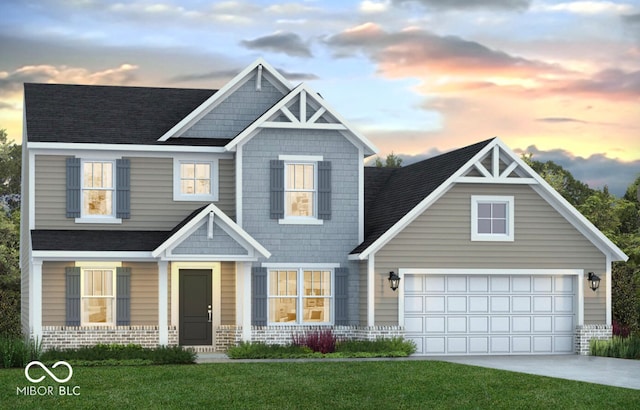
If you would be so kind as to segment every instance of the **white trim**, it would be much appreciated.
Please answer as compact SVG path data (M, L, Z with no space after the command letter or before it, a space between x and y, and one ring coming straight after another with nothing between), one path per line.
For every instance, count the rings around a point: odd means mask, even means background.
M159 331L158 344L164 346L168 345L169 340L168 335L168 293L169 281L168 272L168 262L164 261L158 261L158 329Z
M584 270L581 275L578 275L576 281L577 281L578 299L576 302L578 308L577 311L577 326L584 325L584 290L585 284L584 286L585 277Z
M193 229L201 224L205 218L208 218L209 213L212 212L216 215L215 222L222 227L221 222L232 230L231 231L244 241L262 256L266 258L270 257L271 253L226 215L217 207L213 204L209 204L186 224L170 237L166 240L151 253L153 257L159 257L166 251L171 249L188 236ZM172 260L199 260L202 258L212 259L212 255L204 255L200 256L192 255L172 255ZM256 258L249 251L249 256L243 255L242 257L252 261ZM222 257L231 258L229 254Z
M70 155L79 151L92 151L97 152L116 151L116 154L120 154L124 155L129 152L151 153L168 153L170 154L183 152L186 153L211 153L218 154L228 152L222 147L176 145L165 144L161 145L141 144L113 144L91 143L70 143L48 142L29 142L28 147L30 152L36 154L49 155L53 154Z
M375 326L375 254L371 254L367 261L367 326L371 327Z
M606 324L610 326L612 325L612 265L611 258L608 254L606 257L606 270L605 274L606 294L605 298L606 320Z
M354 129L336 112L314 91L307 84L303 83L293 89L279 101L257 119L225 146L228 151L234 150L237 145L245 142L254 136L256 131L260 128L275 128L315 129L336 130L348 131L358 142L357 146L362 146L367 154L374 154L379 150L365 137ZM313 123L307 122L303 123L299 122L277 122L269 121L280 111L284 112L282 109L299 94L305 92L307 96L316 101L320 107L325 108L326 112L335 118L339 123Z
M29 282L30 296L29 300L30 306L29 312L31 317L31 332L35 340L42 340L42 321L43 305L42 301L43 297L42 274L42 261L32 261L32 266L30 282Z
M196 155L190 156L181 155L173 158L173 201L195 201L199 202L206 201L214 202L219 200L219 163L218 158L211 158L211 156ZM183 194L181 191L181 163L210 164L210 185L210 194Z
M311 217L300 217L290 216L290 217L279 219L278 222L281 225L323 225L325 220L318 219Z
M303 262L299 263L271 263L263 262L260 267L271 269L276 269L280 268L285 269L300 269L298 268L307 269L333 269L341 267L339 263L307 263Z
M58 251L34 250L32 253L32 258L34 258L51 261L60 260L64 261L73 260L77 261L88 260L122 260L129 261L138 260L143 261L156 260L152 253L147 251Z
M358 147L358 244L362 243L365 239L364 234L365 217L364 212L364 155L362 147Z
M259 66L263 66L263 76L267 72L275 78L280 84L281 88L291 89L290 83L278 72L262 58L258 58L243 70L224 86L216 92L204 102L158 139L158 141L166 141L170 138L174 138L178 137L192 125L203 117L224 100L229 95L238 88L249 80L253 76L253 72L257 70ZM276 84L273 85L278 88Z
M279 155L278 159L283 161L292 162L298 161L309 162L319 162L324 160L322 155Z
M470 231L471 235L471 241L492 241L513 242L515 237L514 227L515 215L514 208L515 210L515 198L511 196L474 195L471 195L471 227ZM499 204L503 203L506 204L507 234L482 234L478 233L478 205L481 203Z
M74 262L75 267L80 267L83 269L92 269L96 270L105 269L115 269L122 266L122 261L111 261L89 260L84 261L78 261Z
M251 293L252 279L251 264L246 262L240 262L240 275L242 278L242 283L243 287L242 289L240 301L243 307L241 311L242 313L242 320L240 324L242 327L242 341L251 341L252 337L252 291Z
M535 185L539 183L533 178L509 178L479 177L458 177L455 182L460 183L488 184L496 184L519 185Z

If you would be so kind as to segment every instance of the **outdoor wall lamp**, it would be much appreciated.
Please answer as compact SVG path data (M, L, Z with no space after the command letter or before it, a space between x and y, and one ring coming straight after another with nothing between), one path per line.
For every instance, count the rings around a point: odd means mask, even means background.
M589 272L587 281L588 280L590 284L590 288L595 292L599 287L601 279L595 274L593 272Z
M400 278L399 276L395 274L396 273L392 271L390 272L389 273L389 278L388 278L390 285L391 288L394 292L399 286Z

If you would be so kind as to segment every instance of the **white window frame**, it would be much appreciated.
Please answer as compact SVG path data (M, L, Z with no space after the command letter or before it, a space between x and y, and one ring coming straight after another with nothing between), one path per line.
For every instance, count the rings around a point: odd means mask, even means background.
M201 201L216 202L219 198L219 185L218 181L219 173L219 166L217 158L212 158L209 156L204 157L195 155L196 156L183 156L173 159L173 201ZM185 194L181 192L181 165L186 163L209 164L210 166L210 194Z
M335 272L334 265L321 265L303 266L297 265L294 267L289 264L279 265L274 265L268 264L267 283L267 312L269 325L286 326L300 326L333 325L335 316ZM313 296L304 296L304 271L326 271L330 272L330 283L331 291L329 296L321 296L329 302L329 319L322 322L310 322L304 320L304 302L305 298L313 298ZM270 290L271 273L279 271L296 271L297 292L296 296L285 296L271 295ZM272 322L270 317L270 306L271 300L279 298L290 298L296 300L296 322Z
M79 262L75 264L81 268L80 277L80 310L81 326L103 326L108 327L115 326L117 314L117 305L116 301L117 297L117 290L116 286L117 282L117 268L121 267L121 263L111 263L107 262L101 263L96 263L94 262L86 263ZM89 322L85 321L85 314L84 301L88 298L92 298L89 296L85 296L85 272L94 270L110 270L112 273L112 291L113 293L111 297L112 309L112 322L107 322L103 323L97 322Z
M515 205L515 200L513 196L481 196L475 195L471 197L471 241L495 241L510 242L514 241L515 235L514 229L515 215L514 211ZM506 234L494 234L478 233L478 204L506 204Z
M81 186L80 190L81 218L75 218L75 223L98 223L121 224L123 219L119 218L116 218L117 190L117 179L116 160L114 159L96 158L81 158L80 179ZM85 188L84 182L85 182L84 168L86 163L111 163L112 167L112 186L111 190L112 194L112 202L111 207L112 213L109 215L90 215L85 213L84 192L85 190L89 190L92 188Z
M318 201L318 162L323 161L323 156L293 155L280 155L278 159L284 161L284 179L283 183L284 189L283 196L284 194L283 202L285 207L284 212L284 218L279 219L279 224L321 225L325 222L317 217L318 211L317 207ZM309 192L313 192L313 216L299 216L287 215L287 202L286 198L287 192L298 192L287 190L288 173L287 169L289 165L297 165L295 164L308 165L313 165L314 179L314 190Z

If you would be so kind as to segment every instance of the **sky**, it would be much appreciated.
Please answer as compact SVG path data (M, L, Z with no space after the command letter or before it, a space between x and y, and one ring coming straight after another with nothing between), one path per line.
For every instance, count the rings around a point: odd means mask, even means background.
M3 0L0 4L0 125L17 144L22 142L23 82L207 88L218 89L258 57L262 57L295 84L305 81L348 121L378 147L381 158L392 152L404 158L405 164L496 136L518 153L532 153L535 160L551 160L567 168L576 178L597 189L607 185L612 193L620 196L640 173L640 0L584 1L528 0L348 0L265 1L144 0L122 1L91 0Z

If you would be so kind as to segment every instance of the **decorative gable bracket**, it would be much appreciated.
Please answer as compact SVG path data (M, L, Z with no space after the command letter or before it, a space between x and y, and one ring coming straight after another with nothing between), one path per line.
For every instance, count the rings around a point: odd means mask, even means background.
M537 184L538 182L522 164L521 160L513 156L510 150L501 147L497 142L484 156L482 156L475 162L459 177L454 181L460 183L490 183L513 184Z

